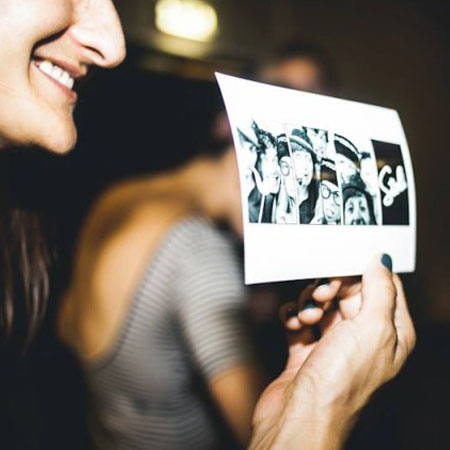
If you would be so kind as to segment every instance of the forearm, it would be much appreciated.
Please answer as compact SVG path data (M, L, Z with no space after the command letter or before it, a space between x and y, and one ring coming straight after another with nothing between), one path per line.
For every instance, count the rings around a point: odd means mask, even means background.
M291 400L275 423L261 423L256 425L253 431L252 439L249 449L254 450L277 450L301 449L314 450L341 450L356 420L357 415L333 406L317 408L320 402L305 398L301 401L297 395L297 400Z

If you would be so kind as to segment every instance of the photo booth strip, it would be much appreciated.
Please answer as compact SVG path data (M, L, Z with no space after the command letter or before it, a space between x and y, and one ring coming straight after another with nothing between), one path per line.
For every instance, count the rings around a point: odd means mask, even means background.
M244 225L245 279L247 284L323 277L361 275L375 253L391 254L396 272L411 272L415 270L416 248L416 202L414 177L408 145L398 113L391 109L315 94L290 90L216 73L226 107L233 134L239 170ZM333 211L324 211L325 200L334 198L339 206L339 220L333 220ZM326 140L322 146L319 137Z

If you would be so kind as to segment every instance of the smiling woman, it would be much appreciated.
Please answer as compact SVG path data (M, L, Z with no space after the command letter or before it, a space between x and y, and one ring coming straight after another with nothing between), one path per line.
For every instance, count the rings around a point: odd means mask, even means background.
M85 76L92 65L111 67L121 62L125 54L124 40L117 15L110 0L7 0L2 2L2 11L0 19L0 58L8 69L0 73L0 143L4 146L38 145L54 152L63 153L71 149L76 141L76 131L72 114L77 100L76 81Z
M2 0L0 8L0 56L3 66L0 76L0 150L10 148L39 147L55 153L66 153L74 146L77 136L73 113L77 100L76 88L79 80L86 76L91 66L114 67L125 58L125 43L119 20L111 0ZM8 167L3 164L1 181L0 222L0 287L0 318L1 334L8 335L13 331L20 311L24 311L26 316L22 340L33 336L45 311L45 305L49 292L49 265L51 260L49 248L42 236L40 222L35 213L22 210L6 195Z

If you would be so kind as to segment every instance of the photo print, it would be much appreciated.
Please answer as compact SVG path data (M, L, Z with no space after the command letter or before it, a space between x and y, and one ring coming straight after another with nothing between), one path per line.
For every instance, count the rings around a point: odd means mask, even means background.
M344 225L376 225L380 223L380 216L379 197L377 185L376 161L370 149L355 145L355 140L336 133L334 136L334 143L336 155L336 165L342 194L343 222Z
M391 109L330 97L280 88L216 73L225 103L233 135L239 171L243 213L245 282L249 284L324 277L361 275L375 253L387 253L392 256L395 272L409 272L415 270L416 234L416 211L414 178L406 138L397 112Z
M244 168L244 182L245 196L248 206L248 219L250 223L297 223L297 214L294 196L294 174L292 168L290 151L282 125L277 123L259 123L252 119L247 123L237 127L237 131Z
M373 147L376 155L378 171L378 183L381 194L382 201L383 221L384 225L409 225L409 213L408 186L405 166L400 146L396 144L372 140Z

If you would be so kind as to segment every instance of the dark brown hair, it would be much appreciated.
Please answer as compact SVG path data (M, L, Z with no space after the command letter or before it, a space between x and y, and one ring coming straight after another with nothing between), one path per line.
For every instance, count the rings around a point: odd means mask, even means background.
M29 346L35 336L44 318L50 293L50 270L56 256L49 241L49 226L36 208L21 204L12 193L13 191L11 177L14 170L12 165L8 163L8 159L2 156L0 160L0 226L0 333L2 344L8 343L23 350Z

